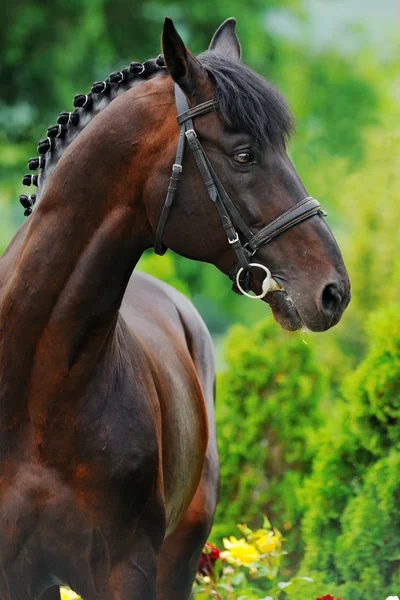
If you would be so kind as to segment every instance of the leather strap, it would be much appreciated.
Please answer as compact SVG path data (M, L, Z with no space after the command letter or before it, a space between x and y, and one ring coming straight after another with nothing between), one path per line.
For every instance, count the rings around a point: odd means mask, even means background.
M175 160L173 165L165 202L160 217L155 236L154 250L158 254L164 254L167 249L162 243L162 239L165 227L175 196L182 170L182 164L186 139L193 155L211 200L215 205L220 215L222 226L227 236L228 242L236 253L237 260L229 275L233 282L233 290L241 294L237 286L237 273L241 269L240 282L242 290L249 291L251 284L251 258L260 248L291 227L315 215L326 216L318 201L311 197L306 197L254 234L243 219L238 209L229 196L226 191L203 149L194 129L192 119L196 117L217 109L218 104L215 100L211 100L189 109L187 99L179 86L175 85L175 94L180 130ZM245 241L244 246L236 230L238 229Z
M189 119L193 119L194 117L202 115L212 111L216 110L218 106L218 102L214 100L210 100L208 101L196 106L183 111L177 116L177 120L180 125Z
M169 181L169 185L167 189L167 195L158 224L155 236L154 247L155 254L164 255L168 249L162 242L162 237L176 191L178 187L181 172L183 171L180 163L175 163L172 168L172 174Z
M319 215L324 216L320 203L315 199L311 197L307 197L302 200L275 219L258 232L249 240L245 246L250 252L252 256L264 245L268 243L273 239L288 229L301 222L315 215Z
M239 211L227 193L207 156L205 154L203 149L204 155L208 165L218 191L221 200L228 210L236 226L243 235L246 240L250 240L253 236L253 232L251 231L242 217Z
M245 270L249 270L249 263L238 235L233 224L228 210L219 194L215 179L209 168L211 166L205 154L194 130L191 129L185 132L189 146L194 156L197 165L207 188L210 199L214 202L217 209L220 215L222 226L227 236L229 244L231 245L237 256L239 266Z
M181 174L183 169L182 165L185 145L185 133L187 128L193 128L193 124L191 118L192 114L196 116L203 114L202 105L186 110L188 106L186 98L180 89L175 83L175 95L177 108L180 112L181 122L178 115L178 121L180 125L180 131L175 159L173 166L166 197L157 227L155 235L154 248L155 254L164 255L167 250L166 246L162 244L162 238L164 231L175 196ZM208 113L211 110L215 110L216 102L214 101L207 102L204 110Z
M154 247L155 253L163 256L168 248L162 244L162 238L164 230L170 211L179 182L180 177L182 170L182 164L185 140L185 133L184 128L181 128L176 153L175 162L172 167L172 173L170 179L166 198L158 224L155 236Z

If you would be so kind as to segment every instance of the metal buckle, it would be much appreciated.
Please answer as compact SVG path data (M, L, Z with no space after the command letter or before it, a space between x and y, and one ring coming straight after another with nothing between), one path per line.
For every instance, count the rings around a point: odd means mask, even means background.
M195 138L196 136L197 138L197 135L194 129L190 129L186 131L185 134L187 138L188 134L193 134Z
M182 165L175 163L172 165L172 171L174 171L175 166L181 173L183 169Z
M230 245L234 244L239 241L239 237L237 232L235 232L235 237L232 239L231 240L228 236L228 241Z

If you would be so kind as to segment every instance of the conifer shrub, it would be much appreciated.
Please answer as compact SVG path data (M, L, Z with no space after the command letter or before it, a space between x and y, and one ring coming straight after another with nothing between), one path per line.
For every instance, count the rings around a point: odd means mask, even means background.
M400 306L391 306L377 312L368 322L367 329L371 341L367 355L356 370L347 377L342 388L342 398L335 413L319 433L321 443L313 463L312 475L307 479L301 494L305 514L302 523L305 546L305 556L302 569L312 576L313 571L323 573L325 581L337 584L343 597L350 600L372 600L392 594L399 589L400 581L400 341Z
M221 494L213 534L215 541L231 533L237 522L245 522L252 526L256 526L260 514L269 514L275 521L280 523L289 542L288 546L289 552L294 546L298 554L301 545L299 541L294 542L292 531L298 531L298 523L300 514L296 491L309 471L313 455L312 440L320 419L317 407L326 390L326 379L310 347L304 343L301 334L289 334L281 330L270 317L249 328L238 326L232 328L226 344L226 356L227 370L219 376L217 395L217 424L221 466Z

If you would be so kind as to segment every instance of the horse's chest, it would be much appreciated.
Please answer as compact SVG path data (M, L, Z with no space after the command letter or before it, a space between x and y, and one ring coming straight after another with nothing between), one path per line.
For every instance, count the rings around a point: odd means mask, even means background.
M120 468L108 482L96 480L96 476L90 463L82 462L76 465L74 473L67 482L66 475L47 467L30 464L21 464L7 483L1 480L0 491L0 584L2 571L13 583L13 574L24 573L33 586L43 584L40 574L49 572L57 576L60 582L68 582L69 572L80 573L88 581L92 580L94 567L105 575L117 551L122 554L129 551L136 520L149 500L152 486L149 478L139 471L134 471L127 477L126 466L121 464ZM117 550L113 540L119 540ZM153 465L152 472L156 471Z

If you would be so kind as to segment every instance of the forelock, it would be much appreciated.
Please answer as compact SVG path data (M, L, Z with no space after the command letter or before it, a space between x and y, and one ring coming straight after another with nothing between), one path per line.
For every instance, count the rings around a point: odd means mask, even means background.
M207 51L197 58L209 73L215 83L217 100L222 118L229 129L250 134L254 138L264 143L275 146L284 144L294 131L293 117L283 96L272 84L242 63L226 59L211 51Z

